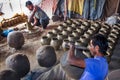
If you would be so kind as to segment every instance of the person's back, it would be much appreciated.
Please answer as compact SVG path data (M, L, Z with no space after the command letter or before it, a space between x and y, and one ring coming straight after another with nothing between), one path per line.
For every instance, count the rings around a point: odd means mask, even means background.
M85 59L86 67L84 72L80 80L104 80L108 72L108 65L107 60L103 57L94 57L96 58L91 58Z
M49 18L45 12L39 7L37 6L38 9L37 10L35 14L35 17L38 19L44 18L42 19L47 18Z

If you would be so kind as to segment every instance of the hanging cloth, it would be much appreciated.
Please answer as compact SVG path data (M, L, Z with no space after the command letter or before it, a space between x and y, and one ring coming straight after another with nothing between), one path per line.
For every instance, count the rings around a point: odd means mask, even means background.
M68 0L68 11L72 11L81 15L82 15L83 10L84 0Z

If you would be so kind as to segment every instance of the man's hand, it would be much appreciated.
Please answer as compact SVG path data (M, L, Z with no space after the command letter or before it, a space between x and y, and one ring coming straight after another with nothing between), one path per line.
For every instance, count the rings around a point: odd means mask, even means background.
M39 7L35 6L34 7L33 11L36 12L38 8Z

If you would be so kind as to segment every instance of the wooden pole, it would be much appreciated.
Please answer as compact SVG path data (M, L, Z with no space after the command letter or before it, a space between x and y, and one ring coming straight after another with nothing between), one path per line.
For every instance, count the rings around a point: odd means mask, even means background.
M118 10L120 5L118 4L120 4L120 0L118 0L118 1L115 13L118 13Z

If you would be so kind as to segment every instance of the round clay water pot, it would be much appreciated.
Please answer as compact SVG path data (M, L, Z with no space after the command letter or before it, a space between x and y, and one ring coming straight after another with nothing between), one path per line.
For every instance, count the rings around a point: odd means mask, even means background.
M81 41L84 47L88 47L87 46L90 40L88 39L85 38L87 37L81 37L79 40Z
M117 39L118 38L116 34L111 34L111 33L107 36L110 37Z
M91 36L92 35L88 32L85 32L87 33L84 33L84 35L88 40Z
M84 70L83 68L77 67L69 64L69 62L67 60L68 52L67 52L64 54L63 55L60 60L60 63L63 69L68 76L69 77L74 78L72 79L77 79L77 80L81 78L79 77L83 74ZM82 52L77 50L76 52L75 50L75 56L79 58L82 58L83 59L87 57L83 54L82 53ZM77 73L77 74L76 75L76 73Z
M74 28L76 28L77 25L74 23L73 22L71 26Z
M53 32L48 32L47 35L48 38L52 38L56 36L55 35Z
M7 69L5 70L0 71L0 80L20 80L20 78L19 78L14 70Z
M67 36L69 33L67 30L64 30L63 29L62 34Z
M110 56L112 56L113 52L113 50L111 49L107 49L106 54Z
M67 22L65 22L61 25L66 26L68 25Z
M93 26L91 26L90 29L94 31L96 31L96 28Z
M21 49L21 48L24 44L24 37L22 33L18 31L12 31L14 32L10 32L8 35L7 40L8 45L13 48L17 49Z
M57 36L58 39L60 40L64 40L65 38L65 36L61 33L60 32Z
M93 33L95 32L91 29L90 28L87 32L91 35L95 34Z
M75 45L80 46L84 46L84 45L80 40L76 40L78 41L75 41Z
M69 44L69 40L65 39L64 39L62 44L62 48L65 52L66 51L70 49L65 45L67 45Z
M113 32L112 29L110 34L114 34L119 35L120 33L120 32L114 31Z
M90 52L91 51L82 51L82 53L88 57L91 57L92 56Z
M40 41L42 45L50 45L50 38L46 37L48 36L43 36Z
M75 37L79 37L80 36L78 32L76 30L74 31L73 31L72 35Z
M79 34L79 35L83 35L84 33L83 29L79 28L76 29Z
M78 26L81 25L81 22L77 21L73 22Z
M117 23L116 26L115 24L113 28L118 29L120 32L120 27Z
M63 25L59 25L57 29L61 31L65 28L64 27Z
M98 28L100 28L102 26L97 22L96 21L93 25Z
M119 32L120 30L117 28L113 28L112 31Z
M55 51L53 47L48 45L43 45L45 46L41 46L41 47L37 49L36 53L36 57L39 65L43 67L50 67L54 66L55 62L56 64L56 60L57 60Z
M70 25L72 24L72 20L69 19L65 22Z
M67 32L68 31L70 32L74 30L73 29L71 26L68 26L67 28Z
M24 77L26 74L27 76L27 74L30 70L30 64L29 60L27 56L23 54L18 53L16 54L10 55L10 56L6 58L6 63L5 61L7 68L9 68L15 71L19 77L20 78Z
M86 31L88 28L84 25L83 24L79 27L82 29L84 30L82 31Z
M116 39L112 37L108 37L108 40L114 43L116 43Z
M68 38L69 41L72 42L76 41L76 37L75 39L74 35L69 35Z
M52 38L50 44L50 45L54 47L55 50L58 50L60 47L60 42L61 44L60 40L59 40L56 38Z
M60 30L58 29L54 29L51 31L55 34L61 33L60 32Z
M90 23L86 21L85 21L82 23L86 26L90 26Z

